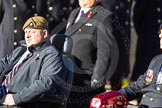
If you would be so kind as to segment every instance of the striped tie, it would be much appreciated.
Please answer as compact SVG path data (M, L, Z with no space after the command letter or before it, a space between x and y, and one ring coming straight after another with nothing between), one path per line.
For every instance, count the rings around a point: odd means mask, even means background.
M18 69L21 65L21 64L27 60L31 55L29 52L26 52L21 58L18 62L13 68L11 72L7 75L3 83L1 84L4 85L6 86L7 89L9 85L11 81L11 80L14 76Z

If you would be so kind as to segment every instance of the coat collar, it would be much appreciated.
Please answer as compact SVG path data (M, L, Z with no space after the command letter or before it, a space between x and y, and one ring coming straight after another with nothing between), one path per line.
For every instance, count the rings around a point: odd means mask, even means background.
M28 46L28 50L32 53L35 51L38 51L43 49L47 46L49 45L47 44L47 42L48 44L47 39L46 39L41 42L35 45L33 45L29 47Z

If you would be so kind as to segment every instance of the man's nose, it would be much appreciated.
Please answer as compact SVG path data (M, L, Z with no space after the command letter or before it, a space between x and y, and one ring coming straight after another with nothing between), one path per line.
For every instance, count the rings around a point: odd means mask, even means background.
M30 37L30 33L26 33L25 35L28 39Z

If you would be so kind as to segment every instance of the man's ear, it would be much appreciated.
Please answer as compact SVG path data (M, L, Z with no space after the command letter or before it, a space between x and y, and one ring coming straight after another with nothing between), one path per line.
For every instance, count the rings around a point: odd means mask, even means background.
M48 34L48 30L43 30L44 38L47 38Z

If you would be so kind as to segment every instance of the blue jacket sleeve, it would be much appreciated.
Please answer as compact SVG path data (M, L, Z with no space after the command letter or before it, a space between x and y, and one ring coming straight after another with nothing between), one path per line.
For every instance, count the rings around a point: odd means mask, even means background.
M127 86L129 87L124 88L120 90L119 90L121 94L125 96L128 100L131 100L137 98L141 93L141 89L145 87L146 85L145 79L146 73L145 74L140 76L137 80L138 81L132 82L132 83Z

